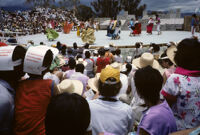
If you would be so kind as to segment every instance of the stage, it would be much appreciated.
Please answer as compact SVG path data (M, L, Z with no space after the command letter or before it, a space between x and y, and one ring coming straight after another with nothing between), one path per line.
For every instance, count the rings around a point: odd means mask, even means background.
M94 45L91 46L104 46L110 44L108 43L113 43L117 46L131 46L135 45L136 42L144 42L142 43L149 45L147 44L154 43L158 44L169 43L170 41L177 42L178 42L185 38L190 38L191 36L191 32L179 31L163 31L161 35L157 35L157 33L155 30L152 35L147 34L144 30L140 36L130 37L129 34L131 32L127 31L122 31L120 35L121 38L118 40L111 40L111 38L106 36L106 31L100 30L102 31L95 32L95 34L96 40ZM78 45L78 46L82 46L84 44L79 36L78 38L75 31L73 31L69 34L59 33L59 37L54 41L50 42L48 41L46 35L42 34L31 35L18 37L18 42L21 44L28 44L26 43L30 40L33 40L36 45L42 42L47 45L57 44L55 43L59 40L62 44L66 44L68 46L72 46L75 41Z

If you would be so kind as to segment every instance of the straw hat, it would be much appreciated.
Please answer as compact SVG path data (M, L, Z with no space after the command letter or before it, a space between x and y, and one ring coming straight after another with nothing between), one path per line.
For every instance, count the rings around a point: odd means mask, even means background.
M156 69L159 69L160 66L157 60L155 60L153 55L150 53L143 53L141 57L138 58L133 60L132 63L134 65L139 68L141 68L145 67L149 65Z
M77 80L74 80L66 79L64 80L59 84L57 86L60 93L68 92L69 93L76 93L80 95L82 95L83 89L83 85L81 81Z
M95 77L88 80L88 86L93 90L97 92L98 90L98 82L100 77L100 73L97 73Z
M174 60L176 50L177 52L177 47L175 45L171 45L167 50L167 52L166 52L169 59L176 65L175 61Z
M115 69L118 69L120 72L122 68L122 63L115 62L109 65L111 66Z
M76 64L83 64L85 67L87 64L86 60L85 62L83 58L79 58L76 62Z

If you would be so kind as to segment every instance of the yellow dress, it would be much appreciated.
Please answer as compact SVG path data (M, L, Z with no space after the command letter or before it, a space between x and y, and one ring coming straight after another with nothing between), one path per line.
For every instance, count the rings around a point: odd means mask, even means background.
M77 36L80 37L80 26L78 26L77 29Z

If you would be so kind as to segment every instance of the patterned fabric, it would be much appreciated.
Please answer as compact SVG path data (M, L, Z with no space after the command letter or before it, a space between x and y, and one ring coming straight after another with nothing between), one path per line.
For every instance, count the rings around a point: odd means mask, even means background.
M178 130L179 130L196 127L200 125L200 78L199 71L191 71L191 73L189 73L190 71L179 68L177 68L174 75L173 73L168 79L161 93L166 99L177 100L175 104L173 105L172 109L174 113L176 120Z

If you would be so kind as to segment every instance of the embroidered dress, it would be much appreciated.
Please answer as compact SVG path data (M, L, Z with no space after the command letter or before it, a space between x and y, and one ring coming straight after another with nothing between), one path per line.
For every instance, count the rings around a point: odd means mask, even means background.
M175 117L178 130L192 128L196 127L200 125L200 71L191 71L178 67L175 72L175 73L170 76L167 81L161 93L165 98L173 100L176 100L176 102L173 106L172 109Z

